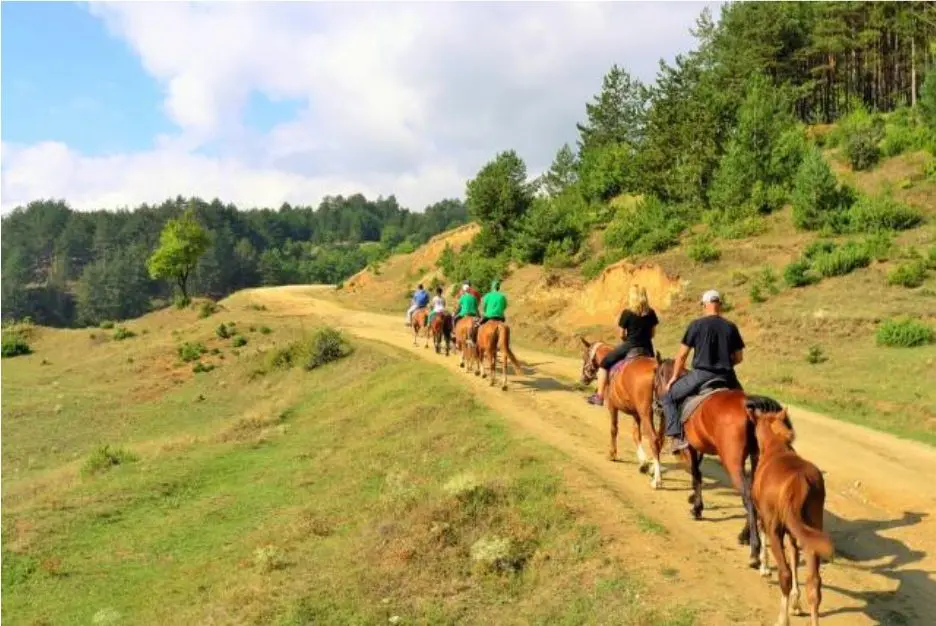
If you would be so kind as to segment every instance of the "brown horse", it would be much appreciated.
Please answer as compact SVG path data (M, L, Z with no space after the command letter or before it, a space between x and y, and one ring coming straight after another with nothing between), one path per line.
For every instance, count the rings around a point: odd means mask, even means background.
M434 314L429 328L429 332L433 340L435 351L437 354L441 354L441 343L444 338L445 343L445 356L449 356L453 329L452 322L453 318L451 314L445 311Z
M728 389L718 389L696 404L691 397L682 406L685 434L689 447L679 452L682 461L687 464L692 477L691 513L696 520L701 518L703 509L701 464L705 454L717 456L735 488L740 491L746 514L746 523L738 537L739 543L751 545L749 565L754 568L760 567L760 539L757 531L757 516L751 495L751 475L745 472L746 459L751 458L751 473L757 470L758 450L753 423L749 420L746 402L751 401L767 409L783 410L774 399L757 396L748 397L742 390ZM655 398L660 398L665 392L666 383L673 374L674 359L667 359L658 366L654 382ZM662 413L659 404L655 402L654 411ZM691 414L686 417L684 408L691 408Z
M825 498L824 480L821 471L813 464L797 455L791 446L795 433L786 411L767 411L749 401L747 408L750 420L754 423L760 458L754 475L752 494L759 515L761 547L761 573L765 578L770 576L767 554L768 543L777 563L781 594L781 612L776 624L786 626L789 622L789 610L791 602L796 613L802 613L797 572L800 548L805 551L808 575L806 586L812 626L817 626L822 584L819 569L819 557L831 558L833 551L832 539L823 530L823 514ZM784 536L790 535L790 557L788 562L784 546Z
M413 313L411 319L411 324L414 334L413 345L416 346L420 331L424 331L426 340L424 348L428 348L429 344L429 334L427 326L428 312L426 308L420 308Z
M646 474L652 466L651 486L656 489L662 486L660 452L662 445L662 427L658 432L653 421L654 375L660 359L658 352L656 357L640 356L627 360L609 381L605 403L610 415L610 444L608 458L613 461L618 459L617 439L618 435L619 411L633 417L632 435L635 445L639 471ZM582 384L588 385L595 379L601 362L614 347L601 341L592 343L580 336L583 348ZM649 460L644 447L645 438L651 450Z
M461 357L459 367L464 368L466 372L470 372L473 363L478 364L478 357L477 346L470 339L471 330L475 317L471 316L466 316L459 319L454 328L454 337L455 349L460 353ZM476 375L480 374L480 371L476 369Z
M490 386L495 385L496 371L496 359L498 351L502 356L502 370L503 376L501 389L507 390L507 365L509 360L518 372L521 370L521 365L510 348L510 328L506 323L498 320L489 320L479 328L477 334L478 358L481 368L483 377L490 373ZM485 372L485 360L488 372Z

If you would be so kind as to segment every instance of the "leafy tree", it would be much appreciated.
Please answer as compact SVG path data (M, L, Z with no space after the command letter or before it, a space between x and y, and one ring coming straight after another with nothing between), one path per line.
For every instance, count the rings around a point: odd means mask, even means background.
M537 198L520 223L514 238L513 248L515 257L522 262L539 264L545 260L548 248L551 243L565 242L566 252L573 254L577 252L585 234L585 222L587 218L588 206L580 194L570 190L555 198Z
M83 323L95 325L105 320L118 320L136 317L147 311L150 305L148 293L148 278L144 261L146 252L140 245L131 248L119 249L87 265L84 269L76 287L78 319Z
M578 179L577 170L578 163L574 153L566 142L558 151L549 170L542 176L542 183L547 194L551 197L555 197L576 183Z
M615 64L604 77L601 90L586 107L587 122L576 124L580 135L579 145L581 153L610 144L626 143L632 145L638 145L643 137L648 94L647 90L639 80L634 78L624 69Z
M483 231L478 238L477 242L486 253L495 254L504 249L508 241L508 234L516 225L526 212L533 200L532 186L527 182L527 172L525 164L514 151L510 150L498 154L495 159L486 164L466 186L466 202L470 215L480 223Z
M187 287L189 277L196 266L200 258L207 250L211 242L208 234L195 218L194 211L191 207L179 218L171 220L165 225L160 236L160 245L148 260L147 265L151 278L173 280L180 291L183 302L187 302L189 298Z
M805 230L816 230L833 223L841 213L842 205L842 195L838 189L835 177L819 150L815 146L806 152L795 178L792 200L793 221L796 227Z

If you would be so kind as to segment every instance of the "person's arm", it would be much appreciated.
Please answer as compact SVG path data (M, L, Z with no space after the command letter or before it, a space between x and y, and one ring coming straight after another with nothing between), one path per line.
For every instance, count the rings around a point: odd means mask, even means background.
M685 369L685 365L691 348L685 344L681 344L674 360L674 366L673 373L667 384L667 391L671 386L679 377Z
M743 348L742 350L738 350L731 354L731 360L733 365L738 365L743 362Z
M626 308L620 315L618 325L620 329L620 339L625 342L627 338L627 324L630 313Z
M651 308L650 314L652 317L651 335L651 339L655 338L656 328L659 324L659 320L655 312Z
M733 325L732 327L730 340L732 349L731 356L732 366L737 365L743 362L743 352L745 345L743 340L737 327Z

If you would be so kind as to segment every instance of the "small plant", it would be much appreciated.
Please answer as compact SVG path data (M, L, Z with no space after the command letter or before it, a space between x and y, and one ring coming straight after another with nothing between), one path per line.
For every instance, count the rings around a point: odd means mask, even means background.
M836 248L829 252L820 254L814 257L814 267L822 277L840 276L848 274L856 269L867 267L871 261L871 255L865 246L854 242L850 242L840 248Z
M196 342L187 342L177 347L179 358L184 362L189 362L199 360L202 354L206 352L206 348L203 344Z
M847 212L848 229L853 232L868 233L883 231L900 231L914 228L923 222L923 217L920 212L896 200L888 192L875 196L862 196Z
M936 270L936 245L934 245L928 250L927 261L927 266L931 269Z
M11 358L17 356L30 354L32 351L28 342L22 334L12 330L4 330L2 337L2 358Z
M927 274L927 268L925 263L921 260L916 260L906 263L902 263L888 273L887 279L888 285L899 285L908 288L913 288L920 287L925 281Z
M221 323L216 329L216 334L219 338L224 339L229 339L232 335L231 330L225 323Z
M759 283L754 283L751 287L749 293L752 302L757 303L764 303L767 299L763 292L763 289Z
M106 320L101 322L100 322L99 326L101 329L108 330L113 329L115 325L115 322Z
M193 373L205 373L213 371L215 369L215 365L210 363L203 363L200 361L196 361L193 365L192 369Z
M256 565L261 571L268 572L285 567L287 564L285 557L281 549L273 545L267 545L256 549L254 553L254 561Z
M91 456L87 459L83 467L84 474L94 474L111 469L112 467L136 461L138 457L130 451L120 448L113 448L108 445L103 445L94 451Z
M745 284L748 282L749 278L744 272L737 271L732 274L731 280L732 286L740 286Z
M752 302L759 303L765 302L769 296L779 293L779 289L777 285L777 279L776 275L771 267L765 266L754 278L754 282L751 287L749 292Z
M799 260L788 264L784 270L784 282L789 286L795 288L802 287L817 283L821 278L811 271L810 265L807 260Z
M201 303L199 307L199 318L203 319L209 317L214 314L218 311L218 307L216 303L212 301L208 300Z
M136 333L122 326L117 326L113 335L113 339L117 341L131 338L136 336Z
M702 264L713 262L719 259L721 255L721 251L712 242L700 241L691 245L687 251L688 257L697 263Z
M233 338L232 342L232 346L236 348L244 346L248 343L247 338L241 335L238 335Z
M936 332L928 325L920 321L907 318L885 320L878 328L876 334L877 345L892 347L915 347L933 343Z
M248 305L248 308L257 311L266 311L267 309L266 305L251 303L253 304Z
M819 364L828 360L823 351L822 347L818 345L812 345L808 350L806 358L806 361L811 364Z
M344 357L351 353L351 348L339 331L329 327L322 327L313 334L308 345L308 354L304 365L307 370L311 370Z
M272 333L272 329L271 329L267 326L262 326L259 328L259 332L264 335L267 335Z

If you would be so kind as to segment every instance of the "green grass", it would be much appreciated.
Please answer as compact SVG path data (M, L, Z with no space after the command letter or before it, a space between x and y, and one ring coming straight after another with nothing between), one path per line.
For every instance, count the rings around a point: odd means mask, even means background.
M244 623L260 624L385 623L396 614L406 623L498 623L508 610L538 624L695 624L694 611L652 596L649 586L601 548L605 541L553 468L558 456L541 445L512 436L498 417L479 405L453 374L384 345L359 342L339 362L274 370L251 382L250 374L278 344L261 335L210 375L194 376L175 354L180 341L209 348L224 344L208 319L169 331L153 322L140 322L152 331L132 342L90 343L86 332L46 331L41 346L61 356L45 367L30 357L4 366L3 510L3 618L10 623ZM279 342L303 342L304 332L283 325L275 334ZM158 314L175 319L198 312L173 310Z

